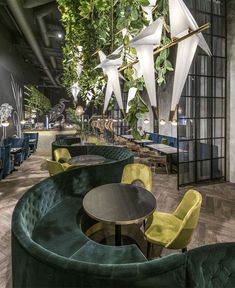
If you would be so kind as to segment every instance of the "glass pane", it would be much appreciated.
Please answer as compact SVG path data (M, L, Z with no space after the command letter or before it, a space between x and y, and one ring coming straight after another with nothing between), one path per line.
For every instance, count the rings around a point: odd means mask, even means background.
M195 137L195 121L191 119L189 119L179 118L178 126L179 135L179 139L194 139Z
M223 137L225 136L224 131L224 122L225 122L223 118L218 118L220 119L214 119L213 124L214 122L213 126L214 124L214 137Z
M212 53L214 56L218 56L225 57L226 50L225 45L225 40L224 38L214 37L213 38L213 49Z
M197 82L196 80L197 85L196 92L197 90L197 95L203 96L206 97L211 97L212 95L211 91L212 87L211 88L212 81L211 83L212 79L213 78L209 77L197 76Z
M226 83L225 79L218 78L214 78L213 81L213 95L211 96L216 97L225 97L225 83Z
M182 95L185 96L196 96L196 88L195 84L196 86L195 77L190 75L187 78L184 88Z
M220 15L224 15L225 11L225 7L223 2L226 0L222 0L220 1L213 1L212 4L212 8L213 14Z
M178 111L179 118L194 118L195 116L195 97L181 97L179 104Z
M209 12L210 14L211 10L211 1L199 0L195 1L196 3L196 9L197 9L204 12Z
M198 110L200 114L197 115L197 117L202 117L200 118L207 117L211 117L212 113L211 108L212 99L210 98L198 98L197 103L199 110Z
M210 140L202 140L199 142L197 142L197 159L200 160L210 159L211 157L211 147Z
M213 26L212 24L213 34L216 35L221 36L225 36L225 31L224 18L217 16L213 16Z
M207 54L203 55L199 54L201 55L197 55L197 63L196 74L199 75L211 75L211 56L210 58Z
M197 180L199 181L206 180L210 179L211 175L211 161L202 161L197 163L197 174L198 178Z
M211 120L212 119L198 119L197 122L197 138L199 139L206 138L210 138L212 133Z
M179 185L190 183L196 182L195 181L195 162L191 162L193 163L179 164Z
M225 113L225 101L224 99L216 98L218 99L214 99L213 116L216 117L224 117Z
M223 58L214 57L213 59L214 71L214 76L221 77L225 77L225 59Z
M224 167L224 159L214 159L212 162L213 168L212 166L213 170L212 177L215 178L223 177L225 176L224 172L225 174Z
M179 148L185 151L179 154L179 162L195 161L195 154L196 156L195 149L195 142L193 141L181 141L183 142L179 142Z
M213 158L224 157L225 155L225 146L224 146L225 141L222 137L222 139L214 139L213 142Z

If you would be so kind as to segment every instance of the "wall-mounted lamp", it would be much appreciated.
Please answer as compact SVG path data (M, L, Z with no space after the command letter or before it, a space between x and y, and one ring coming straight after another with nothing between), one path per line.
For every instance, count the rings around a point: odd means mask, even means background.
M1 125L4 127L8 127L10 123L6 120L5 120L3 121L2 121Z
M173 126L177 126L177 120L175 119L174 118L171 122L172 127Z
M165 119L160 119L159 124L161 125L165 125L166 123Z
M150 120L149 122L149 119L144 119L144 124L149 124Z
M84 110L82 106L77 106L75 112L75 113L77 116L81 116L84 112Z
M26 120L24 119L20 121L21 125L25 125L26 124Z
M1 124L1 125L3 128L3 132L2 139L5 139L6 137L6 127L8 127L10 123L6 120L3 120Z

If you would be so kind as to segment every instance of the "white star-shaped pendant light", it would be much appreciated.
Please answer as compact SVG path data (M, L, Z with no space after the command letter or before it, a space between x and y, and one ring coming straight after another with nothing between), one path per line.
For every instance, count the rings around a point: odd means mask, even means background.
M192 62L198 45L210 56L211 52L202 34L198 32L198 34L184 40L178 44L175 72L172 99L170 117L172 119L177 105L181 96ZM189 30L195 30L199 28L195 20L189 10L185 4L182 0L169 0L170 27L171 38L181 37L189 33Z
M163 18L160 17L143 30L135 37L130 41L130 46L136 48L137 55L143 76L145 81L146 87L150 101L150 102L153 107L157 107L156 90L155 78L154 61L153 51L155 46L159 46L160 44L162 32L163 24Z
M78 96L77 98L79 91L80 93L80 88L78 84L78 82L75 83L70 87L70 91L73 96L74 100L74 103L78 102L77 101Z
M148 3L149 1L149 5L145 6L142 6L142 8L144 12L144 14L146 18L149 22L150 23L151 23L153 22L153 18L152 13L153 9L156 4L157 0L149 0Z
M135 87L131 87L128 92L128 96L127 103L127 104L126 110L127 114L130 108L129 104L128 103L133 99L134 99L135 96L138 89ZM133 79L135 80L141 77L142 77L142 73L139 63L138 63L134 65L133 66L134 70Z
M99 55L101 63L95 68L102 68L104 73L108 76L108 80L106 88L105 98L103 112L104 114L106 110L111 97L113 92L114 92L115 97L116 97L119 108L123 111L123 105L120 86L118 67L122 64L122 58L120 55L116 54L117 50L107 57L106 56L102 51L99 51Z

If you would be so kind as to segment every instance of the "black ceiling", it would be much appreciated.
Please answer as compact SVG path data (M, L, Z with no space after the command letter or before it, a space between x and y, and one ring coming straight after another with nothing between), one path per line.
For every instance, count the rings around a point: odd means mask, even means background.
M0 0L0 25L10 33L12 43L25 61L31 63L40 73L40 81L39 86L60 88L63 69L62 68L62 48L64 32L60 20L61 16L59 10L58 10L56 1L52 0ZM58 34L61 34L62 38L58 38Z

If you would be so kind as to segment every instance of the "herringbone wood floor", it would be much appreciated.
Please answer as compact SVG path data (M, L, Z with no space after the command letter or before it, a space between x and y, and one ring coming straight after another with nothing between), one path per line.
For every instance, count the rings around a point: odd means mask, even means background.
M36 153L23 163L21 167L15 172L0 182L0 288L11 287L11 273L10 250L10 229L12 212L16 203L23 193L30 187L49 175L43 168L46 157L41 156ZM200 191L203 197L203 202L201 211L199 224L192 241L188 248L190 249L196 247L207 244L221 242L228 242L235 241L235 184L227 183L222 183L206 186L205 185L195 188ZM173 211L181 199L184 193L189 187L177 191L176 186L176 175L158 174L154 174L154 179L153 192L156 196L158 210L168 212ZM166 251L162 254L172 253L172 251Z

